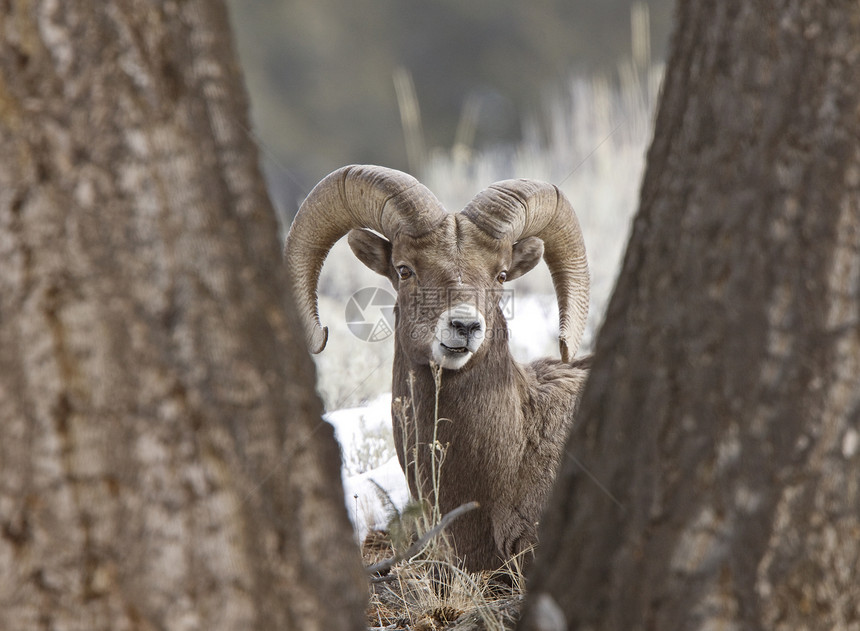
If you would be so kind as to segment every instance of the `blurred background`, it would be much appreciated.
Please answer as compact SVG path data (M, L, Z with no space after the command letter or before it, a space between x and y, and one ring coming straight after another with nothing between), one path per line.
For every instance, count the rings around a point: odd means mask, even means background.
M582 224L592 270L592 308L584 351L590 347L612 289L636 204L671 25L673 1L667 0L534 0L528 3L511 0L229 0L235 38L252 104L253 134L261 151L264 170L284 232L305 195L326 174L347 163L373 163L409 171L430 188L451 211L459 210L472 196L496 180L528 176L558 184L573 203ZM320 393L329 410L359 404L389 390L392 339L372 343L356 339L345 326L344 306L354 292L369 285L391 289L387 281L360 266L343 243L338 243L326 263L320 285L320 316L331 332L328 348L317 357ZM542 266L516 282L515 316L510 319L513 352L521 360L557 353L557 311L548 272Z

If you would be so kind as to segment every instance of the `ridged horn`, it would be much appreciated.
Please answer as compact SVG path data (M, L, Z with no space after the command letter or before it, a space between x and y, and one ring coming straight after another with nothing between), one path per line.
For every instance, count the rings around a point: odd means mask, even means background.
M318 312L317 289L320 272L324 261L333 244L353 228L370 228L391 240L401 232L417 237L427 232L444 219L446 213L442 205L430 191L410 175L396 170L370 165L350 165L334 171L318 183L303 202L293 222L285 243L285 261L292 284L293 295L304 327L309 349L318 354L326 345L328 333L327 327L322 327Z
M582 340L588 311L590 283L584 242L578 220L569 201L556 186L531 180L520 179L497 182L478 194L461 212L480 229L491 237L499 239L506 238L514 242L534 235L544 241L544 258L550 270L558 301L560 322L559 345L562 360L568 363L572 360Z

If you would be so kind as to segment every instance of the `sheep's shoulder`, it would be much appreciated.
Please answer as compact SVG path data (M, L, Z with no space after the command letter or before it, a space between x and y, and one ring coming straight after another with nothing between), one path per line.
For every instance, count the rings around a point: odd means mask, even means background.
M528 394L523 401L523 413L530 427L527 427L530 440L541 442L549 441L554 442L563 441L571 427L588 374L590 363L590 356L570 363L548 358L535 361L525 367L525 373L529 383Z
M533 388L540 403L544 402L551 403L564 407L570 407L578 403L590 369L591 355L568 363L555 359L545 358L532 362L529 366L534 384Z

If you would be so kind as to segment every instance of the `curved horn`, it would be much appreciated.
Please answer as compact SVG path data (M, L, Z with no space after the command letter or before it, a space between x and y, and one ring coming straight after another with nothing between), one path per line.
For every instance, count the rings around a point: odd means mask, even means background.
M569 201L555 185L530 180L520 179L497 182L478 194L461 212L480 229L491 237L499 239L506 238L513 242L532 236L542 239L545 247L544 258L550 270L558 301L560 322L559 343L562 361L568 362L573 359L584 333L589 303L589 274L584 243L578 220Z
M390 240L400 232L416 236L426 233L443 219L446 213L441 204L429 190L410 175L396 170L375 166L350 165L334 171L318 183L303 202L293 222L285 244L285 261L289 271L294 296L311 352L318 353L326 346L328 330L320 324L317 300L317 285L324 260L333 244L352 229L367 228L377 231Z

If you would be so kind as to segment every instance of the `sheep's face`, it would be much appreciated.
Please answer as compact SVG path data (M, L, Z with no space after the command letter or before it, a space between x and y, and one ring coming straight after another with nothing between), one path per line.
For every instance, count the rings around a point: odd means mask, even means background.
M371 269L389 278L398 292L396 343L414 363L425 364L433 361L446 369L457 370L479 361L489 347L488 340L496 338L507 344L507 327L499 304L504 295L503 283L524 274L535 266L543 252L543 242L533 236L515 244L489 237L461 215L451 215L433 231L419 237L398 234L392 242L365 230L353 230L349 235L349 243L357 257Z

